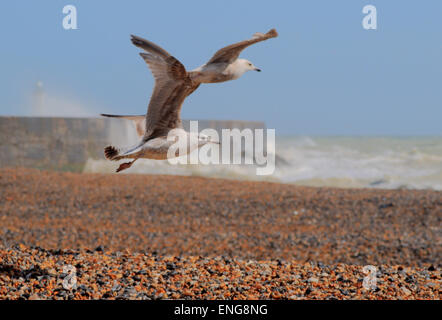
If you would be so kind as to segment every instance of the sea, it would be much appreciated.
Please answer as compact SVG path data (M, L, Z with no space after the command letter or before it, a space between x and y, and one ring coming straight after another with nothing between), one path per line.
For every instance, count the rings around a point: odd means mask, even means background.
M305 186L352 188L413 189L421 189L442 190L442 137L349 136L278 136L275 142L275 152L276 166L272 175L256 176L256 166L244 164L238 165L205 165L201 164L193 165L172 165L166 160L139 160L129 169L124 173L133 174L151 174L195 176L243 180L268 181ZM101 159L89 159L84 167L84 172L112 173L118 167L117 163Z

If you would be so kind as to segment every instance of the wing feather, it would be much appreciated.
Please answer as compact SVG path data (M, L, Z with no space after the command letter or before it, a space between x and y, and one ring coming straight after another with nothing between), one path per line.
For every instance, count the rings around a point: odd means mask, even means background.
M105 114L101 114L101 116L114 118L118 118L130 120L134 123L138 136L143 137L145 133L146 117L146 115L119 115Z
M131 35L131 42L136 46L146 51L158 56L165 58L171 56L168 52L159 46L150 41L140 37L133 35Z
M181 126L180 112L181 106L187 96L196 89L198 85L192 82L184 66L174 57L158 46L144 39L138 37L132 36L132 42L137 46L142 48L148 52L139 53L150 69L155 79L155 86L149 104L146 116L146 129L143 140L148 140L158 136L166 134L171 129Z
M255 43L263 41L272 38L279 36L275 29L272 29L265 34L261 33L255 33L251 39L242 41L225 47L217 51L207 64L216 63L231 63L237 59L242 50Z

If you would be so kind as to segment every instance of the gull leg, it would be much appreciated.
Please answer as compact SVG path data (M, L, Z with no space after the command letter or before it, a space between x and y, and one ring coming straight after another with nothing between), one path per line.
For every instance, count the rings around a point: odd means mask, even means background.
M126 169L130 168L132 165L137 159L134 159L133 161L120 164L119 168L115 171L118 172L119 172Z

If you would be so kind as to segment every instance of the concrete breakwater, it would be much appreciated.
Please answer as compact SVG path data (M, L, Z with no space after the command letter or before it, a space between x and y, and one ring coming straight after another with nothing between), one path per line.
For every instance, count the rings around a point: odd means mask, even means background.
M0 167L25 167L52 170L81 172L88 159L103 159L103 147L111 143L118 145L126 145L137 140L135 129L131 121L120 119L94 118L55 118L33 117L0 117ZM237 128L241 130L245 128L256 129L265 127L263 122L242 121L228 120L224 121L218 120L198 120L199 131L211 127L220 133L222 129L228 129ZM189 129L189 120L183 120L183 127Z

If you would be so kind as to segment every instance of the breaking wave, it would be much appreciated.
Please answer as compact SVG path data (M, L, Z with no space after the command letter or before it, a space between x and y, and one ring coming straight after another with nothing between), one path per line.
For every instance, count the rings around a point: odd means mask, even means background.
M396 189L401 188L442 190L442 137L410 137L406 138L386 137L279 137L276 141L276 170L271 176L257 176L255 165L171 165L167 161L147 160L139 160L125 173L148 174L165 174L191 176L200 176L233 179L254 180L263 180L309 186L345 187L360 188L379 188ZM113 173L118 165L113 161L88 159L84 172Z

